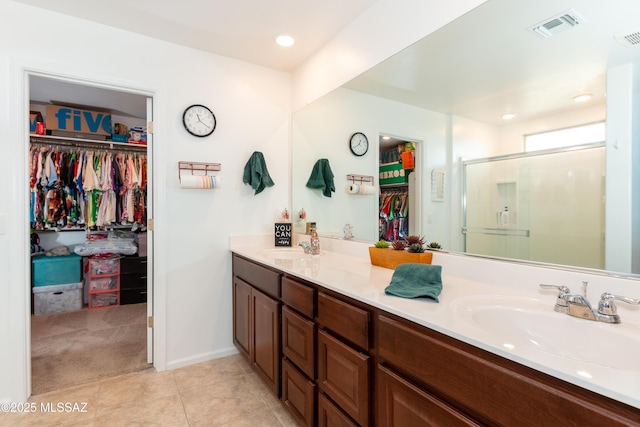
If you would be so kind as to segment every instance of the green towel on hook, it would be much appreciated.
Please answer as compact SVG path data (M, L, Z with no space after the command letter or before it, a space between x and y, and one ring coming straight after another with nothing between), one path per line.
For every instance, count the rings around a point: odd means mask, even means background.
M406 298L419 298L424 297L432 299L439 303L438 296L443 288L441 274L442 266L438 265L414 263L399 264L394 271L390 284L385 289L385 294Z
M331 192L335 192L334 176L330 167L328 159L319 159L315 164L306 185L309 188L317 188L323 190L323 195L327 197L331 197Z
M244 168L243 183L251 185L251 186L255 191L254 195L263 191L266 187L270 187L275 184L269 174L262 152L255 151L251 156Z

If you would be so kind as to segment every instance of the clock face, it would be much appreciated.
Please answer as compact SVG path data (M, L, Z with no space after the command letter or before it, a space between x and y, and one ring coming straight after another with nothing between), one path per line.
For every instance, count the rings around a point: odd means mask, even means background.
M353 154L357 156L363 156L368 151L369 145L367 137L361 132L356 132L351 136L350 141L350 148Z
M186 130L193 135L199 137L205 137L211 135L215 129L216 125L216 118L210 109L203 105L196 104L190 106L184 111L183 118L183 124Z

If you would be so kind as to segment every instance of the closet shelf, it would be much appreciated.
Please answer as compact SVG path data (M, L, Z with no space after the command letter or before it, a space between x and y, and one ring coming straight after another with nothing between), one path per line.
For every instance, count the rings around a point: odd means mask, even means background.
M140 145L125 143L87 139L74 138L45 135L30 134L30 143L36 145L45 146L66 147L81 148L97 150L107 150L128 151L140 153L146 153L147 149L147 145Z

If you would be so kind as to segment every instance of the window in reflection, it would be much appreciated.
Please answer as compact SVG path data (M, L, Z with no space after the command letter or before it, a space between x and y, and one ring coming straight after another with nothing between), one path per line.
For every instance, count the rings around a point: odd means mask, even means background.
M568 128L524 136L524 146L526 152L567 147L605 141L605 122L599 122Z

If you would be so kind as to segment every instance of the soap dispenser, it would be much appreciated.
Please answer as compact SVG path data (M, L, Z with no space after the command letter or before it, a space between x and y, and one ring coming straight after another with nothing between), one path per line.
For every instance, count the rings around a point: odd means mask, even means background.
M311 228L310 246L312 255L319 255L320 253L320 245L319 238L317 233L316 228Z
M499 225L504 226L508 225L509 223L509 213L508 206L505 206L504 210L500 211L499 214Z

